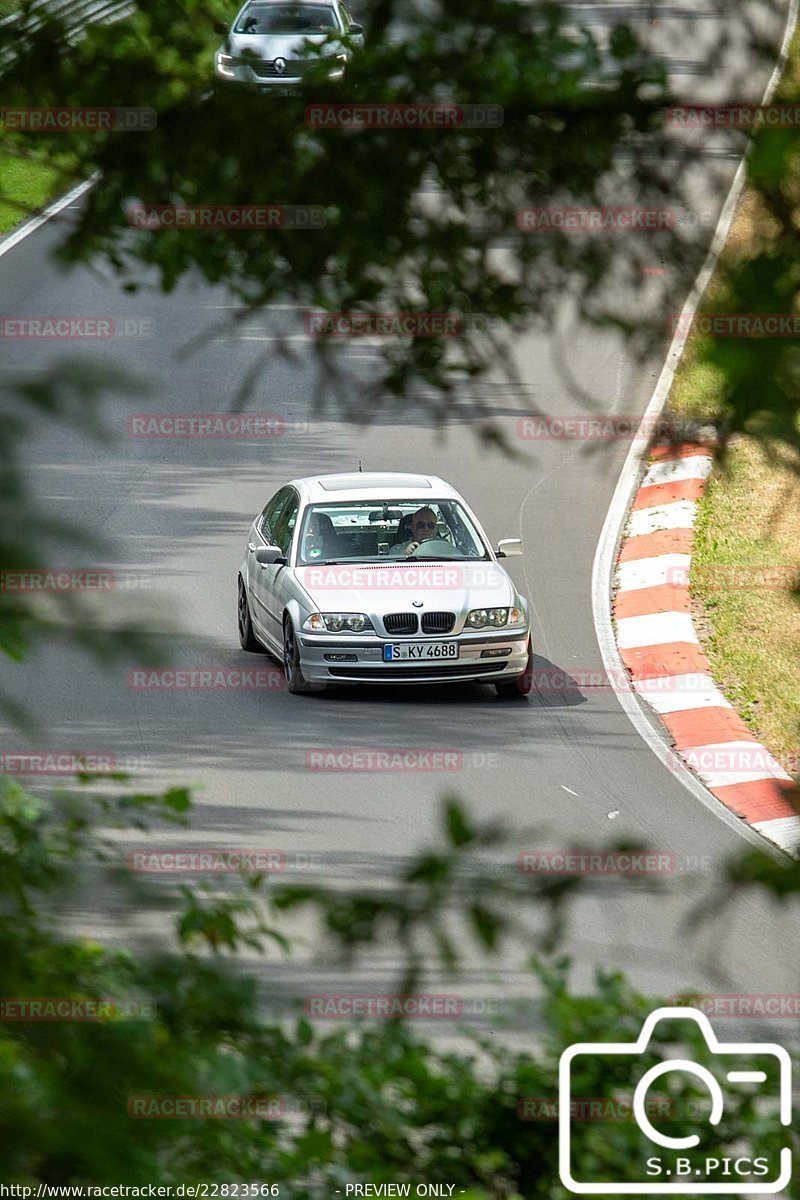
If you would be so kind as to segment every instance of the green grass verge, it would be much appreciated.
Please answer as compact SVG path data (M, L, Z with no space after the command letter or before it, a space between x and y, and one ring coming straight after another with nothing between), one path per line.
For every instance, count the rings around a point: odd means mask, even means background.
M45 204L66 185L62 172L35 158L0 153L0 234L5 233L26 218L28 214Z
M769 462L761 446L745 440L734 447L727 469L715 473L700 506L690 581L693 600L699 607L698 627L717 682L751 728L793 775L798 775L798 714L800 710L800 605L792 591L791 573L797 570L800 542L800 482L789 461Z

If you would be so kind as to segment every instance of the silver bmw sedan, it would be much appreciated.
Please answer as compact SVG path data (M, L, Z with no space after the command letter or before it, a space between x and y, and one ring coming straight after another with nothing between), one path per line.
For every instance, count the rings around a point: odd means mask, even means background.
M383 473L321 475L294 480L279 490L253 520L238 577L238 623L241 646L248 651L267 651L283 663L288 691L298 694L336 685L363 683L397 685L473 680L493 684L501 696L526 695L531 689L532 659L528 606L497 559L523 553L519 539L501 540L494 552L475 515L455 489L436 476Z

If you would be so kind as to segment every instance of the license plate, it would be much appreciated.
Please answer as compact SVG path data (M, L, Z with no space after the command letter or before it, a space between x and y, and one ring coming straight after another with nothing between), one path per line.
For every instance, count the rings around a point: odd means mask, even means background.
M423 661L445 659L455 659L459 657L459 644L455 642L409 642L411 643L389 644L384 646L384 661Z

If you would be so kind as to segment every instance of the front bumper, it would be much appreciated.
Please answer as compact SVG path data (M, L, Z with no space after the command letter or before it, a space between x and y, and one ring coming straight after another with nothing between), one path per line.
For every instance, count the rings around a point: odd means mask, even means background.
M218 85L225 83L244 85L251 90L279 93L283 91L296 91L305 87L309 79L303 75L261 76L249 66L237 64L233 69L236 74L232 75L215 67L215 77ZM324 78L331 83L340 81L344 75L344 65L336 64Z
M511 631L466 633L452 636L430 637L423 636L384 638L356 635L344 636L302 632L299 639L301 669L305 678L312 683L407 685L475 680L488 682L521 676L527 668L529 629L515 629ZM419 642L458 642L459 658L452 660L429 660L409 662L383 662L383 647L388 644ZM485 652L507 651L502 657L490 656ZM333 656L347 655L350 661L334 661Z

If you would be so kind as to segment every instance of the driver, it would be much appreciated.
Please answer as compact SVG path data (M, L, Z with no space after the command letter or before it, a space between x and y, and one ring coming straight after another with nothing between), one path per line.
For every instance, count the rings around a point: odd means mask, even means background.
M397 543L392 546L389 553L397 556L401 554L408 557L415 552L421 542L437 538L437 520L436 515L431 507L422 507L413 514L411 520L411 540L405 543Z

